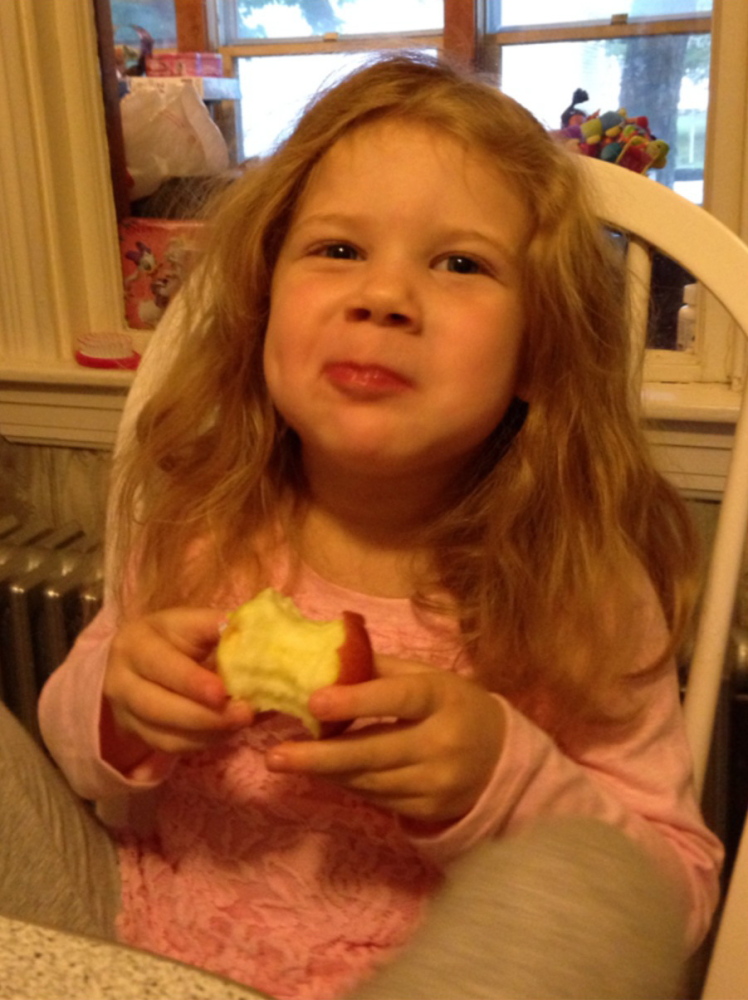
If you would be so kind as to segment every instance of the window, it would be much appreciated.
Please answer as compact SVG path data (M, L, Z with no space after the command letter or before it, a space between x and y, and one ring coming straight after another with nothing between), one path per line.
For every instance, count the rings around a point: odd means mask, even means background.
M666 166L656 172L656 179L700 204L702 200L707 107L709 98L710 37L712 0L569 0L562 9L550 0L537 0L531 6L521 0L487 0L488 28L487 48L502 88L528 107L550 128L560 128L562 114L579 88L587 94L577 105L584 112L626 110L630 116L647 115L652 132L670 145Z
M138 39L133 30L133 25L146 30L153 39L156 48L175 48L177 44L177 36L176 13L174 0L110 0L112 21L117 42L124 43L132 41L137 49Z
M572 110L587 115L609 112L613 118L620 108L627 117L646 116L651 133L669 144L666 164L649 174L699 204L703 201L711 40L712 0L570 0L561 7L550 0L537 0L532 5L520 0L487 0L484 60L500 87L533 111L548 128L560 130ZM650 380L687 383L714 378L715 368L723 368L728 331L715 320L711 324L708 338L703 321L698 323L696 340L681 352L684 341L678 335L678 314L691 276L671 260L657 256L653 271L653 298L648 337L647 375ZM614 136L604 154L614 155L618 145ZM607 139L586 147L597 152Z
M441 44L444 21L444 0L400 0L396 3L384 4L363 0L288 0L270 3L265 0L221 0L222 33L226 43L221 52L234 61L242 92L240 132L242 158L248 158L265 153L287 132L305 104L316 91L370 58L374 52L405 47L434 52Z
M231 37L237 40L248 39L284 39L317 36L333 33L350 36L407 34L442 30L444 17L442 0L399 0L392 4L372 3L368 0L292 0L224 0L224 17Z

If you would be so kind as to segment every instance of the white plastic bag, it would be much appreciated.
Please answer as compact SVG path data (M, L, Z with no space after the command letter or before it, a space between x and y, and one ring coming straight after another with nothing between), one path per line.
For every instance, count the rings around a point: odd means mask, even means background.
M133 182L129 197L134 200L150 195L169 177L204 176L219 173L229 167L229 155L225 141L195 89L188 80L166 82L158 81L139 86L124 97L120 103L124 138L126 165Z

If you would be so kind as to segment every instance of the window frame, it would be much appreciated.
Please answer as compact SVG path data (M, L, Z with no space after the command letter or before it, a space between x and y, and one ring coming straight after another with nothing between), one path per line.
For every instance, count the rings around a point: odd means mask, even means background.
M92 5L70 0L4 0L0 7L0 213L5 243L0 261L0 434L13 441L88 447L111 447L131 374L81 368L70 357L75 332L122 328L122 282ZM712 99L707 147L705 205L743 238L748 237L748 66L743 56L748 47L748 5L717 1L713 18ZM649 381L644 388L645 415L658 421L656 449L669 454L665 464L698 494L698 469L715 459L705 495L718 496L739 401L744 351L742 339L728 366L732 381L675 384ZM468 0L454 0L464 16L459 26L445 24L445 49L450 33L465 62L476 56L480 8Z
M486 33L483 38L481 53L482 68L501 85L502 58L505 48L514 46L651 37L669 34L707 34L712 32L712 16L710 12L700 12L690 15L683 15L629 18L623 14L607 20L582 21L571 23L524 26L510 26ZM726 361L733 349L733 337L726 319L713 314L708 325L700 319L695 352L649 349L645 355L644 378L646 382L671 383L728 382L732 373Z
M340 34L333 32L322 35L271 39L245 39L239 37L236 0L212 0L216 12L218 36L221 41L218 47L229 75L238 76L238 61L244 58L260 59L264 57L349 54L383 51L399 51L430 48L442 53L445 49L445 31L416 31L405 33ZM445 23L448 18L454 23L456 10L460 21L468 7L462 0L455 4L445 3ZM241 144L243 138L240 123L240 114L237 109L235 130L237 145ZM471 50L468 59L472 59L474 54Z
M443 52L444 41L442 33L424 33L420 32L403 35L351 36L337 37L319 36L308 39L290 39L277 41L237 42L220 46L218 50L222 57L229 76L239 77L238 62L244 58L259 59L278 56L325 55L336 55L388 51L401 51L428 48ZM237 147L241 149L244 141L239 103L234 111L233 133Z

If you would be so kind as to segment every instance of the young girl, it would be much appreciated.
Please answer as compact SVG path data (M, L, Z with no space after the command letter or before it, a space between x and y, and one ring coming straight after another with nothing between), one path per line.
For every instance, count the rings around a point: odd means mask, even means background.
M702 823L692 792L672 657L692 611L694 542L680 501L652 467L630 404L628 344L620 261L591 211L572 159L513 101L426 59L398 57L365 68L317 99L276 154L231 187L213 221L207 250L183 303L174 357L159 375L122 450L116 482L116 594L42 692L40 719L46 743L78 795L98 801L101 818L115 826L118 938L217 971L282 997L328 997L348 991L409 940L450 861L482 842L532 829L539 820L578 817L616 827L651 858L678 893L692 947L703 937L715 905L720 847ZM356 720L343 737L308 741L293 720L229 701L211 661L225 612L269 584L289 594L311 617L336 617L346 607L364 613L377 655L377 679L357 686L325 688L309 704L321 720Z

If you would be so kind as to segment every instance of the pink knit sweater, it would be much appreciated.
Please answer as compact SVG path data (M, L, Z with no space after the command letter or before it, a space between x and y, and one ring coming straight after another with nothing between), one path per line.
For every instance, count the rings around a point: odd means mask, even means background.
M403 833L397 818L319 779L270 773L264 766L264 750L280 739L302 734L294 719L269 715L216 749L171 761L157 754L131 774L122 776L100 758L98 740L102 680L110 641L116 626L113 613L105 609L79 640L68 659L46 684L40 704L40 720L47 745L80 796L98 801L101 817L117 828L122 885L122 908L118 928L122 941L228 976L280 998L331 998L345 993L409 939L448 862L483 838L516 832L540 816L592 816L620 827L649 851L682 889L693 945L704 935L716 903L721 847L703 824L694 800L674 672L649 684L648 707L634 731L612 741L601 740L578 754L559 750L547 734L509 704L506 745L489 786L469 815L434 837L415 839ZM415 614L409 601L368 597L343 590L305 571L292 596L310 617L329 618L348 608L365 614L375 650L470 674L450 629ZM641 613L641 664L663 645L664 626L653 594L647 595ZM236 603L250 595L236 593Z

